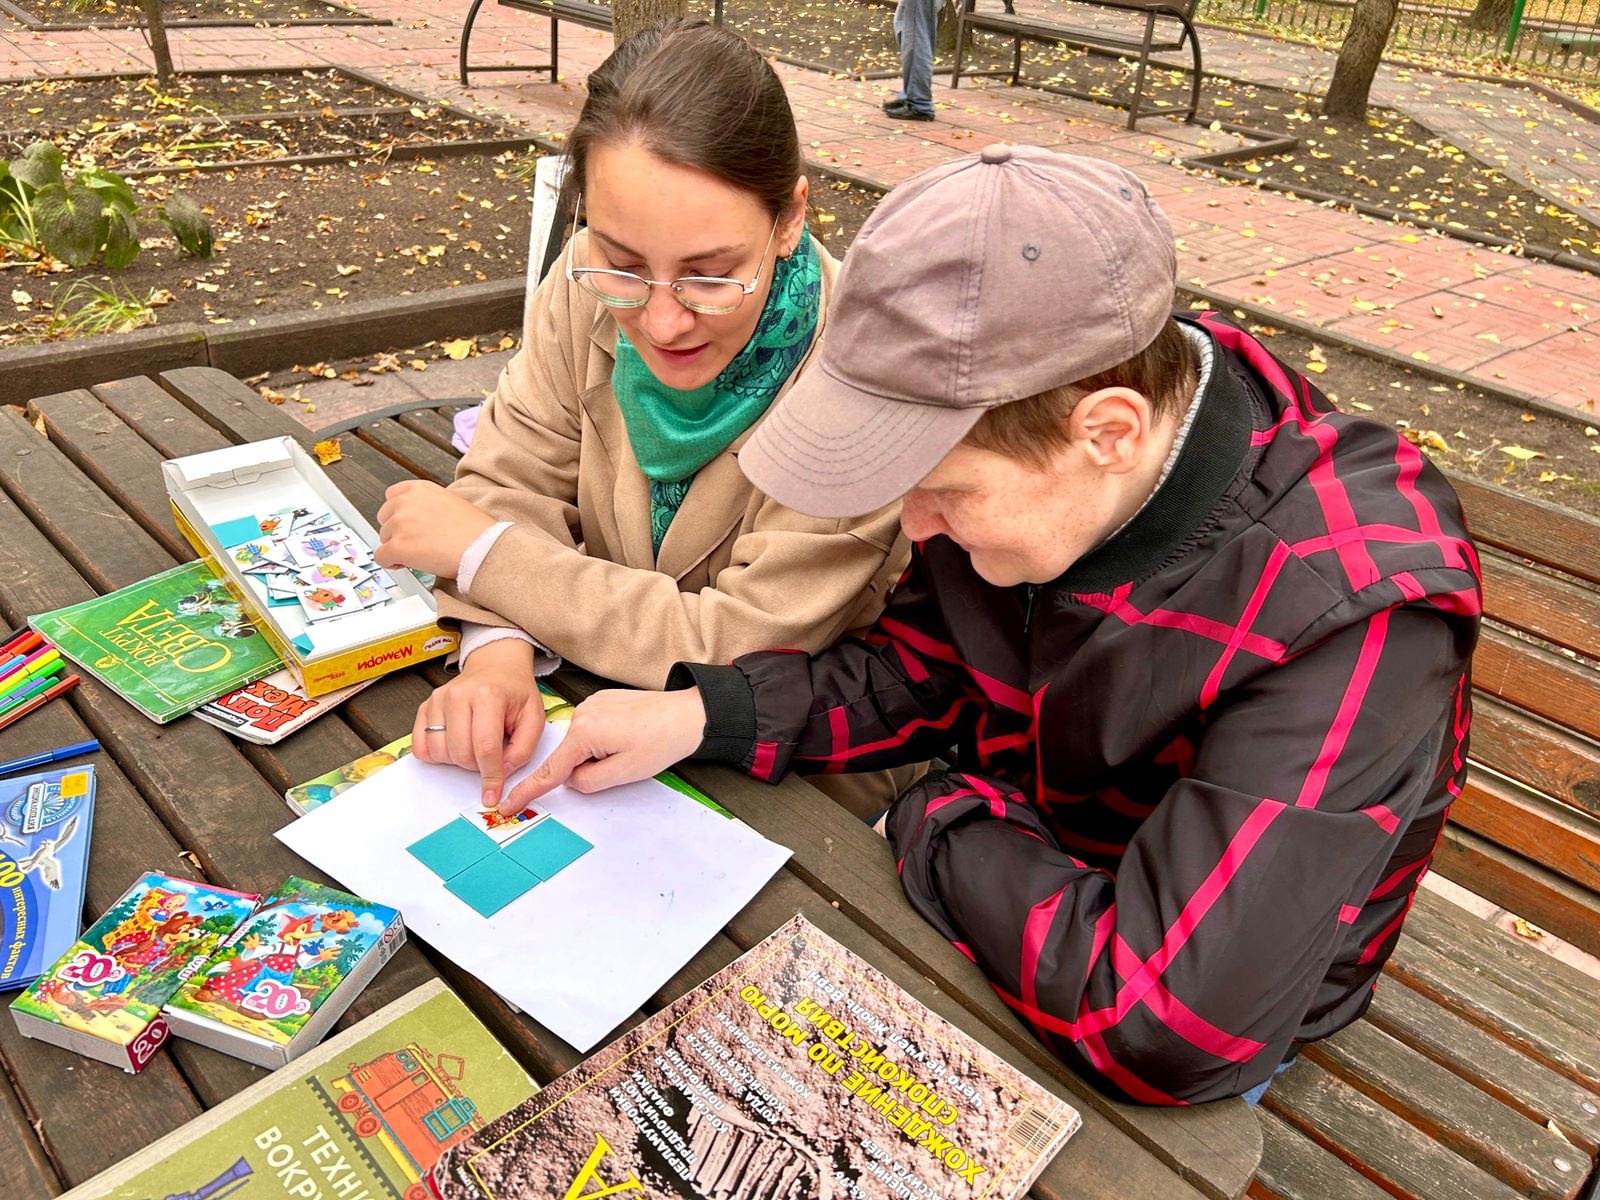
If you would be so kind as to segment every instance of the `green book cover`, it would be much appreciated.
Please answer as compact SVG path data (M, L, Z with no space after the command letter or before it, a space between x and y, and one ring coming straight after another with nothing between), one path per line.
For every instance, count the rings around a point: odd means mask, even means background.
M32 618L31 625L67 656L157 722L165 723L216 697L268 675L283 664L215 574L199 561L172 569L102 597Z
M343 1197L352 1200L420 1200L431 1195L422 1178L445 1149L463 1141L538 1090L516 1062L445 984L436 980L410 993L130 1158L67 1193L63 1200L133 1200L240 1197Z

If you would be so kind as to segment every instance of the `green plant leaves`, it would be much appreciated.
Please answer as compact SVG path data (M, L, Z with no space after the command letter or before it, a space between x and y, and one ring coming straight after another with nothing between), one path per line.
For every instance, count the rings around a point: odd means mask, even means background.
M28 146L20 157L10 161L10 174L35 189L43 189L53 184L63 183L62 166L64 159L61 150L50 142L37 142Z
M209 259L213 250L213 235L211 227L198 204L185 193L174 191L167 201L164 210L164 218L171 228L183 250L196 257Z
M131 187L125 179L115 173L98 168L88 168L77 173L75 180L77 184L91 189L100 196L105 206L121 209L132 215L137 209L138 202Z
M139 255L140 247L137 223L132 211L119 207L105 209L107 221L104 261L107 268L118 269L128 265Z
M91 189L76 187L69 188L60 183L53 183L39 189L33 201L40 243L48 253L74 267L84 266L93 261L106 236L107 225L101 200Z

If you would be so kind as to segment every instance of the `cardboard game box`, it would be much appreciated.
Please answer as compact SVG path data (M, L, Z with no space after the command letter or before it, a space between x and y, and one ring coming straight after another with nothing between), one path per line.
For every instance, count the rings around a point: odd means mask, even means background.
M91 764L0 779L0 911L4 918L5 953L0 962L0 988L19 988L37 978L76 940L81 926L95 791L95 772Z
M457 635L438 626L431 591L413 572L380 568L371 557L379 535L294 439L281 437L169 460L162 464L166 487L180 532L225 581L310 697L318 697L449 652L458 643Z
M251 911L260 897L152 872L143 876L38 979L10 1005L20 1032L136 1073L169 1037L169 1026L160 1011L180 985L186 969L200 965Z
M188 977L164 1011L174 1034L268 1068L281 1067L317 1043L404 940L404 928L398 911L294 876L263 901L210 960Z

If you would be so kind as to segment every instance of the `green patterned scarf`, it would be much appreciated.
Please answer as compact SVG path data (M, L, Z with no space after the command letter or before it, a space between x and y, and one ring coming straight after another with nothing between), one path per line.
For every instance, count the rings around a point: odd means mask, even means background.
M770 293L755 330L745 346L712 382L690 392L666 387L651 374L640 355L619 329L612 385L637 462L651 483L653 545L656 553L698 470L723 451L770 407L772 401L809 349L821 311L821 263L807 233L789 258L777 258Z

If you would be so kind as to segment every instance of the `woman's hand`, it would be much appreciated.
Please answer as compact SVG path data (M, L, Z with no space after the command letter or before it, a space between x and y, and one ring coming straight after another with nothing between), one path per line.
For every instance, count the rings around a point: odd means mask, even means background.
M562 784L585 794L655 776L693 753L703 740L706 712L698 688L664 693L617 690L598 692L577 707L568 734L555 752L508 795L501 805L501 812L513 813Z
M455 579L463 555L480 534L497 523L473 504L433 482L409 480L388 487L385 502L377 514L380 530L380 543L375 552L375 560L384 567L405 567L429 573L441 579Z
M545 726L545 707L533 673L534 648L518 639L502 639L480 647L470 656L461 674L432 693L419 709L413 729L412 754L429 763L449 763L479 772L482 777L482 803L485 808L499 807L506 777L528 762Z

